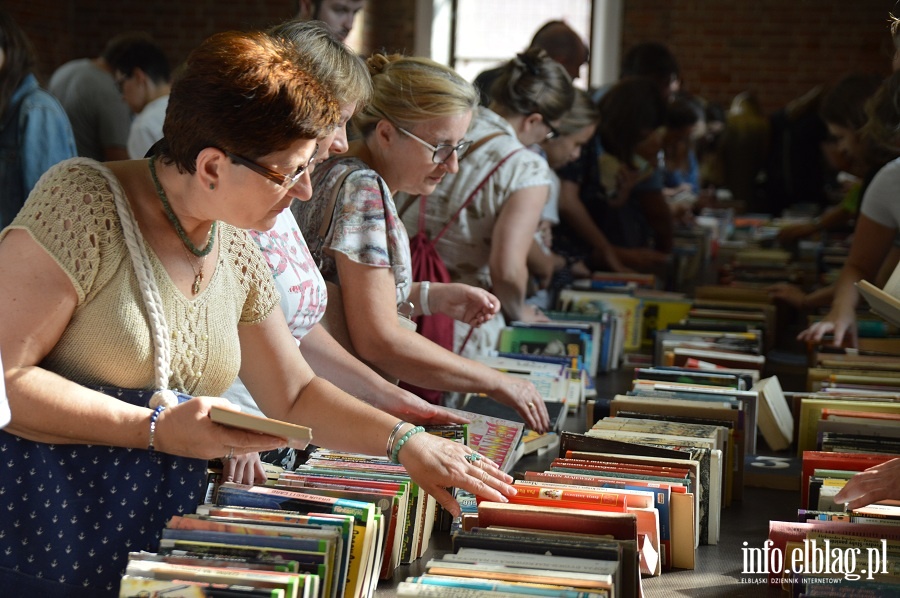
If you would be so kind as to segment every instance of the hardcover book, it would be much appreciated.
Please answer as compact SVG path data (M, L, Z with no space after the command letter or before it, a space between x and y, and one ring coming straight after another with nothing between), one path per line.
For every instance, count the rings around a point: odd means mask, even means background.
M209 416L211 420L217 423L246 430L285 438L289 447L300 450L306 448L312 438L312 433L310 428L239 411L223 408L215 405L210 408Z

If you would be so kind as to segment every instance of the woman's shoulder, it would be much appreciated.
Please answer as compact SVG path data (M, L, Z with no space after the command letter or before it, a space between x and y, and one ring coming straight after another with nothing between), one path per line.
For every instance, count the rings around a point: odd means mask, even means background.
M870 183L867 187L865 194L865 198L879 197L889 195L889 201L893 202L897 186L900 185L900 158L889 162L876 172Z
M873 182L877 180L883 180L889 178L893 179L900 178L900 158L897 158L888 162L876 172L873 178Z
M48 91L38 86L35 86L27 91L22 99L23 112L26 112L39 109L47 110L58 114L65 115L64 110L58 100Z
M333 187L340 179L349 180L379 179L378 173L362 160L355 157L335 156L317 166L312 177L313 186L317 189Z
M113 195L123 193L117 178L106 166L90 158L76 157L61 161L47 170L39 180L26 203L52 203L55 211L60 212L66 210L95 210L97 206L106 204L113 206Z

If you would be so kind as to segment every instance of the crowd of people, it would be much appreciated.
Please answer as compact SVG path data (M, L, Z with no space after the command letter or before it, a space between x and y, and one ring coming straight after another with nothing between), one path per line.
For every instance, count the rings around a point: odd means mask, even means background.
M4 364L0 440L4 457L0 493L12 498L0 524L0 583L39 595L113 596L129 550L153 550L167 518L200 504L209 459L222 459L226 480L264 482L266 461L290 468L303 458L277 438L221 426L207 418L212 406L232 407L312 427L315 445L394 458L452 514L460 513L448 486L500 501L515 493L509 476L465 446L424 433L421 424L466 422L445 406L461 393L482 393L516 410L529 429L548 430L548 411L534 384L481 365L507 321L545 322L548 293L594 270L658 272L670 265L674 228L710 200L710 186L725 186L755 202L755 170L764 164L758 102L750 94L736 98L729 113L682 90L678 61L665 45L648 41L626 52L618 81L588 92L572 84L589 57L588 46L563 20L546 23L523 51L469 83L452 69L426 58L376 53L364 59L343 44L363 1L300 0L298 18L264 31L217 33L204 41L174 70L161 46L146 34L124 34L109 41L101 55L65 63L42 90L34 74L34 50L21 28L0 8L0 314L0 350ZM784 231L784 242L856 220L857 239L835 288L808 297L783 286L772 293L799 306L832 305L828 316L801 335L807 339L853 336L856 282L891 262L900 213L889 198L899 173L900 74L885 81L854 74L822 96L817 114L831 135L824 147L832 169L856 176L842 203L807 228ZM841 494L853 506L888 496L899 470L895 461L855 479ZM422 277L409 239L424 240L446 269L446 279ZM450 321L451 339L418 333L409 319L434 316Z

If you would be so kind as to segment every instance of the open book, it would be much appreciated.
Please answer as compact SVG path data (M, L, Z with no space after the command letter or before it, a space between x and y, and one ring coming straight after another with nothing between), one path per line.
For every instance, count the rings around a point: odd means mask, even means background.
M312 439L312 433L310 428L243 412L226 409L218 406L213 406L210 411L209 416L212 421L223 425L285 438L289 447L297 449L304 449Z
M888 322L896 326L900 326L900 300L865 280L861 280L855 283L855 285L860 293L867 301L872 312L876 314Z

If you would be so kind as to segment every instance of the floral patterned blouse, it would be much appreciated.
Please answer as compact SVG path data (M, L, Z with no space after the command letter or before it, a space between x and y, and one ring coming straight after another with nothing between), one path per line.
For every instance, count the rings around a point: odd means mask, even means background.
M406 230L398 215L394 201L383 179L359 158L335 157L317 166L312 175L313 197L307 202L295 202L291 209L310 248L315 248L319 239L319 229L324 218L330 217L325 212L336 185L340 182L331 225L322 242L323 253L320 269L324 278L339 283L333 252L342 253L354 262L368 266L391 269L396 283L396 299L398 306L407 300L412 280L409 240Z

